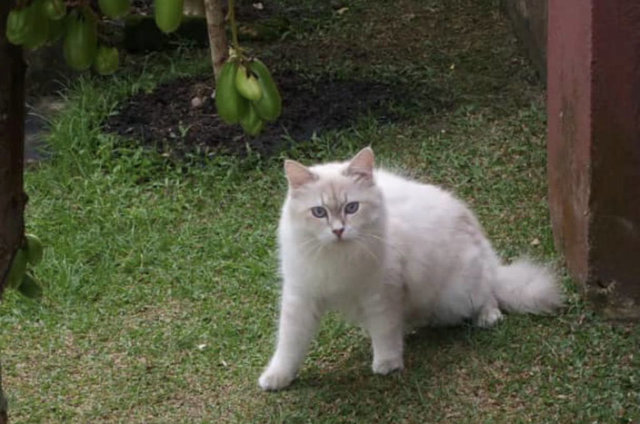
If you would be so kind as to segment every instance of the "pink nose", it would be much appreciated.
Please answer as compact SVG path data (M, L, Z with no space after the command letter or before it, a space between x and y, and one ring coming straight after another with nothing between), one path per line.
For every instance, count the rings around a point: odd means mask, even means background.
M335 235L340 239L344 231L344 228L340 228L338 229L334 229L332 230Z

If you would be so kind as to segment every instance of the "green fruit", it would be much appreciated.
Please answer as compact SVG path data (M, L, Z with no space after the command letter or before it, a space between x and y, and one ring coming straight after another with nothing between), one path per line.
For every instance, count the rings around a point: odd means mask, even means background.
M42 243L38 237L32 234L25 234L26 242L26 247L27 257L28 263L34 266L41 262L43 255L43 247Z
M125 16L129 13L130 7L130 0L98 0L98 4L100 9L107 17L117 19Z
M263 119L267 121L273 121L280 116L282 109L282 100L277 87L267 67L259 59L254 59L249 64L249 68L257 78L262 92L262 96L258 101L252 102L258 115Z
M35 299L42 297L43 291L41 284L31 275L28 273L26 273L23 278L21 283L18 287L18 291L26 297L30 298Z
M253 105L250 105L248 113L240 119L240 123L244 131L248 134L252 136L256 136L260 133L264 126L264 122L258 115Z
M236 73L235 79L235 83L238 93L247 99L253 101L258 101L262 96L262 91L257 78L244 66L240 65Z
M23 46L30 49L36 49L44 45L48 39L49 29L49 21L44 8L44 0L37 0L28 7L31 8L29 25L30 27L23 40Z
M66 6L63 0L44 0L42 6L44 12L48 19L55 21L60 20L66 16Z
M48 43L51 44L55 43L62 38L63 35L65 35L66 27L66 19L61 19L59 20L50 20L49 25L49 30L47 40Z
M27 34L29 32L31 19L32 9L29 7L19 9L14 9L9 12L6 24L6 38L13 44L18 45L22 45Z
M79 71L88 69L92 64L96 54L97 46L97 23L95 19L87 13L83 16L74 15L69 20L67 24L68 28L63 43L63 53L66 61L71 68Z
M26 8L12 10L7 17L6 37L12 43L18 45L22 45L27 48L34 49L40 47L46 42L49 31L49 20L44 12L42 0L37 0Z
M227 61L222 68L216 82L216 93L215 98L218 115L222 120L230 124L238 123L249 111L249 101L240 95L236 89L235 78L238 68L238 63Z
M182 20L183 12L183 0L155 0L155 9L154 14L157 27L165 33L169 33L175 31L179 26Z
M11 288L15 288L19 286L25 274L27 265L27 253L25 249L19 249L16 253L13 259L9 273L6 281L7 287Z
M94 68L99 74L104 75L108 75L113 73L117 70L119 63L119 53L116 47L107 47L101 45L98 49L94 62Z

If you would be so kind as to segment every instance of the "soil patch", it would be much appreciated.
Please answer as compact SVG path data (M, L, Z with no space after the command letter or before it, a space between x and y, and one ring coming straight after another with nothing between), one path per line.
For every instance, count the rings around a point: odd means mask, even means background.
M115 34L112 38L116 39L128 52L137 53L152 51L170 50L175 48L176 43L185 42L194 47L208 48L209 43L207 26L203 8L202 14L196 13L184 17L181 24L176 31L170 34L165 34L157 28L153 15L153 0L133 0L132 5L133 14L125 19L125 28L115 27L110 30ZM288 5L272 2L249 1L251 2L237 2L234 7L238 28L238 35L240 42L252 41L259 42L274 42L282 38L283 34L294 31L293 27L302 28L311 16L315 19L329 16L336 6L327 4L315 5ZM227 1L222 4L223 14L227 15ZM231 37L229 28L227 28L227 38Z
M413 102L419 102L425 110L441 108L437 98L417 98L405 89L376 81L341 80L327 76L311 78L291 71L285 71L273 74L283 96L283 115L274 123L267 125L261 134L255 137L246 136L238 125L232 126L224 123L217 117L213 92L213 82L211 77L193 77L177 79L157 86L153 92L134 95L122 104L120 108L103 123L104 129L152 147L171 157L219 153L243 154L248 148L263 155L273 154L292 142L310 139L314 133L350 127L358 119L367 116L382 122L388 122L402 118L401 107L409 98Z

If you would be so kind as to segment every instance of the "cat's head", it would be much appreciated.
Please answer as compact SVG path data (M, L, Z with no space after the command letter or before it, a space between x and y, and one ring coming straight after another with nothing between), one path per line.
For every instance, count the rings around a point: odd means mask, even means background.
M341 243L360 240L364 241L369 237L379 237L384 220L384 208L382 195L374 180L374 155L372 149L367 146L348 162L323 164L307 167L295 161L289 160L285 161L284 167L289 186L287 203L289 224L300 234L317 239L320 243Z

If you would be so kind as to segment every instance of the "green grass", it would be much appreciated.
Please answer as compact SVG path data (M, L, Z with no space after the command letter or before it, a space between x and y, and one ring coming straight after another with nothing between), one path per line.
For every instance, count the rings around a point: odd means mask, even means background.
M500 253L509 258L523 253L561 264L553 246L546 203L544 91L525 62L494 0L402 0L395 2L352 0L346 13L310 18L280 42L260 48L265 57L279 57L285 47L294 52L281 65L313 75L330 71L339 76L397 80L430 93L436 88L449 106L422 111L419 104L402 105L404 120L383 125L366 116L346 130L324 133L274 157L217 157L175 164L155 153L101 133L98 124L122 98L139 90L148 90L163 79L208 71L207 51L188 51L140 58L115 79L83 78L67 90L67 108L54 121L50 140L55 152L53 159L27 172L28 229L41 236L48 247L36 274L48 284L45 297L39 304L9 292L0 306L0 338L3 379L14 422L239 423L431 423L625 423L640 419L640 331L637 326L608 323L588 309L565 276L569 300L567 310L555 317L512 316L489 332L469 327L420 331L407 339L405 372L385 378L370 374L370 346L363 332L331 316L326 319L295 385L281 393L262 393L256 381L272 350L277 312L278 285L275 230L285 186L280 160L285 156L308 162L346 157L364 145L372 144L382 165L453 189L474 207ZM302 2L311 10L321 1Z

